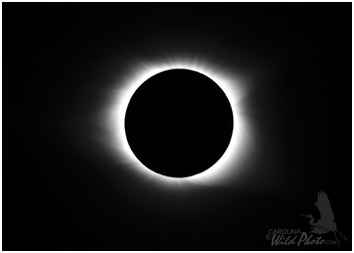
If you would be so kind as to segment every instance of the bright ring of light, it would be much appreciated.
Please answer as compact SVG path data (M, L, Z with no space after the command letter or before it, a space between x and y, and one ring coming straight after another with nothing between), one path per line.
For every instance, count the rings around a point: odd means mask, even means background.
M200 63L181 61L174 61L173 63L146 65L137 73L126 79L122 88L114 95L112 108L108 116L109 126L114 137L112 145L119 151L120 155L119 160L136 172L141 175L155 180L181 183L182 182L202 182L215 180L231 169L237 157L237 148L242 142L242 134L239 133L242 129L242 125L237 113L237 89L240 89L234 78L226 78L221 77L221 73L206 66ZM124 123L126 111L131 98L139 86L143 84L149 78L161 72L172 69L186 69L201 73L214 81L224 92L230 102L233 114L234 126L232 136L228 147L222 157L212 166L208 169L196 175L184 178L173 178L159 174L145 167L136 157L129 146L126 136Z

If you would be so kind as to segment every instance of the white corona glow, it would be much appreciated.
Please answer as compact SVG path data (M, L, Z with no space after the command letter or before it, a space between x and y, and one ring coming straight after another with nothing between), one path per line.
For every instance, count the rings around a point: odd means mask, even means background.
M215 68L210 67L207 63L194 60L189 60L173 60L169 62L164 61L159 63L145 64L140 65L131 76L127 75L114 94L112 100L113 101L110 108L109 115L107 115L108 123L113 138L110 142L118 153L119 161L124 163L131 170L139 175L151 180L164 184L184 185L187 183L212 183L218 181L221 177L225 177L230 172L235 169L236 162L242 153L241 146L245 141L243 135L244 128L241 118L238 114L238 106L239 101L242 97L242 86L238 83L237 78ZM127 108L131 98L139 86L143 84L149 78L161 72L173 69L185 69L198 72L212 79L224 92L230 102L233 114L233 133L228 147L221 158L212 166L208 169L198 174L189 177L181 178L175 178L162 175L155 172L144 166L137 158L132 151L127 140L125 130L125 116Z

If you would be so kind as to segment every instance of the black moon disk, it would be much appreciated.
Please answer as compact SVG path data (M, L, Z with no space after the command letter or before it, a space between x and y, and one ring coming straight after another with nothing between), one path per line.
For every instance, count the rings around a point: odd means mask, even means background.
M182 69L173 69L156 74L144 82L134 93L128 105L125 117L125 128L127 140L132 151L141 163L156 173L171 177L188 177L205 171L217 162L225 152L231 140L233 129L233 115L230 103L224 92L213 80L202 74L194 71Z

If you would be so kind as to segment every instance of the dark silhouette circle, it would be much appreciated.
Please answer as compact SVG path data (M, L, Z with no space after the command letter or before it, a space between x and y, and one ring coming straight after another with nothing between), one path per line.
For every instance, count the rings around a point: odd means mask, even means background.
M225 152L231 140L233 128L233 115L230 103L224 92L213 80L202 74L194 71L182 69L173 69L156 74L144 82L133 94L128 105L125 117L125 128L127 140L132 151L140 162L154 172L171 177L188 177L205 171L217 162Z

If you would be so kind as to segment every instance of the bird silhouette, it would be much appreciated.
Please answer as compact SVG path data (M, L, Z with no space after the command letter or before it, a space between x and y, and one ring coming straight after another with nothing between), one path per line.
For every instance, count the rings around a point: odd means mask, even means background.
M337 234L338 234L347 242L347 238L337 229L337 225L334 221L334 216L329 199L326 193L324 192L318 192L317 202L315 202L315 204L318 209L320 213L320 217L318 221L314 223L314 218L313 216L309 214L305 215L301 215L310 218L309 222L312 227L311 233L318 234L323 234L327 233L332 232L334 233L335 239L339 247L340 247L340 242L338 239Z

